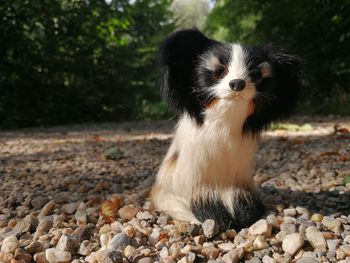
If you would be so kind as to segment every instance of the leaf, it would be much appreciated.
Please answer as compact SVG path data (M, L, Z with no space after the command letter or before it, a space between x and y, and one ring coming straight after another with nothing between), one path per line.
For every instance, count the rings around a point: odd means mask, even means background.
M116 220L116 213L118 210L120 206L122 200L121 199L119 196L106 200L101 204L101 206L100 213L103 217L106 223L110 223Z
M120 150L117 148L111 148L107 150L103 153L103 157L108 160L119 160L125 158L124 153Z
M345 175L342 181L343 184L345 185L349 183L350 183L350 175L347 175L346 177Z

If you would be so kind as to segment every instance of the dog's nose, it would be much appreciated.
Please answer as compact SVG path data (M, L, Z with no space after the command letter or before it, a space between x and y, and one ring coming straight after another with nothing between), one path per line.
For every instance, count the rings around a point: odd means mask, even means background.
M229 83L230 88L234 91L239 91L243 90L246 84L244 80L240 79L233 79L235 80L231 80Z

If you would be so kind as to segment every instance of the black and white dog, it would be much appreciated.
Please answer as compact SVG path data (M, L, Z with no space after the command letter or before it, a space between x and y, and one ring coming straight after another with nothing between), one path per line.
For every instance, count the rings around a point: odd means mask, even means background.
M271 46L245 46L240 44L224 43L209 39L196 29L176 31L168 37L161 47L160 56L163 94L180 115L173 141L161 165L151 195L152 202L157 209L164 211L176 219L199 223L209 218L217 221L223 229L230 228L240 229L254 223L263 213L263 206L256 193L252 176L253 161L259 144L260 134L271 122L287 116L295 105L298 91L301 85L301 68L299 59L282 48Z

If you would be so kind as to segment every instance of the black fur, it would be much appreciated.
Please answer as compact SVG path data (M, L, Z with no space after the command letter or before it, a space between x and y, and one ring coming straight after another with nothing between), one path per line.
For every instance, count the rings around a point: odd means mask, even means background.
M247 227L254 223L259 218L263 215L265 209L263 205L258 197L255 193L247 192L245 194L238 198L237 202L234 205L235 216L233 217L221 200L217 198L216 199L210 198L203 200L196 200L191 203L191 209L196 218L203 222L207 219L212 219L216 221L219 225L222 230L224 230L232 228L238 231L243 228Z
M272 66L272 76L264 79L261 83L256 85L257 91L262 94L254 97L255 108L254 113L248 117L244 126L244 131L247 132L257 133L265 129L274 121L279 120L289 115L296 105L298 93L301 86L301 64L300 59L296 56L292 55L287 51L279 47L268 45L269 46L257 47L245 47L247 58L246 64L249 65L249 70L251 71L257 68L260 63L267 62Z
M163 43L160 50L160 59L162 82L162 92L170 105L180 114L186 112L200 124L203 122L205 117L203 113L207 104L214 98L209 94L208 89L219 81L212 78L212 72L201 65L200 57L209 53L215 55L222 64L227 66L231 59L231 46L227 43L222 43L208 38L196 29L187 29L178 31L170 35ZM267 128L271 122L281 119L289 115L291 111L295 106L298 92L301 86L301 66L300 59L281 48L275 46L267 45L268 46L253 47L245 46L243 47L247 55L245 63L250 71L254 72L260 64L266 62L270 64L272 68L272 77L264 78L262 82L256 85L257 91L261 94L254 97L255 107L255 111L246 121L242 132L256 134Z

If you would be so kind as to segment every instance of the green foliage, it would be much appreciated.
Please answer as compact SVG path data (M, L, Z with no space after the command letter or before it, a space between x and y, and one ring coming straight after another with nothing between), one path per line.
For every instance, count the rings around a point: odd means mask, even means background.
M222 39L233 41L238 41L248 44L259 44L271 42L288 48L302 57L305 65L305 86L302 92L303 104L316 113L337 113L350 114L349 102L350 86L350 55L349 51L350 43L350 0L301 0L297 1L289 0L282 0L278 1L270 0L218 0L214 9L208 19L206 31L211 34ZM310 113L301 107L299 112Z
M0 126L6 127L75 122L130 119L139 117L143 101L154 102L159 101L158 91L156 83L156 51L160 41L172 29L167 8L169 0L113 0L109 3L103 0L90 1L82 0L14 0L0 2L0 74Z

